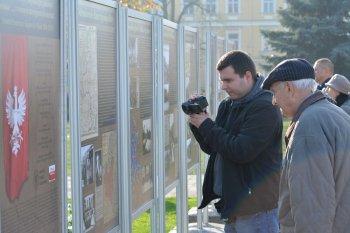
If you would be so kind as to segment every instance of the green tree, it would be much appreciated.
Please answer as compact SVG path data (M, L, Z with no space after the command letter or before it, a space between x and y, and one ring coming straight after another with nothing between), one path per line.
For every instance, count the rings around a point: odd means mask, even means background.
M323 57L328 57L335 63L335 72L343 74L350 78L350 0L286 0L288 8L279 10L280 22L284 30L274 31L263 30L262 33L267 39L269 43L275 52L265 57L266 63L264 68L270 69L284 59L295 57L305 58L313 63L316 59Z

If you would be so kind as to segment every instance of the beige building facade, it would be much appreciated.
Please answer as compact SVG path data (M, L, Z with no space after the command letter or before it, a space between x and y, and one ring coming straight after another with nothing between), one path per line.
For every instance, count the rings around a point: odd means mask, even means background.
M198 0L201 7L195 6L189 7L185 12L181 18L181 22L187 25L198 28L202 31L210 31L215 33L220 37L225 38L231 41L235 44L235 49L239 49L245 51L252 56L258 67L258 71L264 74L269 71L264 71L260 65L264 63L263 56L272 55L272 50L268 45L265 38L261 34L262 29L276 30L281 28L278 18L277 11L286 7L286 0ZM176 7L177 19L179 17L183 7L194 0L176 0Z

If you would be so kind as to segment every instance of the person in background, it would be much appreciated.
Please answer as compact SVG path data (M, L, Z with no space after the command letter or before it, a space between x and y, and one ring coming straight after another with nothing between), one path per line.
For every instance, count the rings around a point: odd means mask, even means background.
M281 108L285 116L292 118L291 124L287 130L285 138L286 146L286 153L282 168L279 197L279 217L281 233L348 233L350 224L350 116L341 109L327 100L322 91L315 91L316 84L313 67L304 59L295 58L286 60L277 65L270 73L264 83L262 88L271 90L273 94L273 103Z
M336 105L340 107L346 112L350 115L350 81L344 76L337 74L336 74L325 84L326 86L326 91L331 98L336 102Z
M320 58L322 59L318 59L314 64L315 80L318 83L317 90L323 90L325 87L325 83L329 81L332 76L334 72L334 65L330 59L326 58Z
M202 150L210 156L207 166L203 186L203 199L199 208L204 208L213 200L219 198L220 200L214 204L221 217L225 222L225 233L279 233L279 227L277 215L278 195L278 188L282 156L281 150L282 119L280 110L271 104L272 94L260 87L264 79L257 74L254 62L247 54L241 51L232 51L223 55L219 60L217 66L222 89L230 96L220 103L215 121L209 118L208 113L191 114L189 120L191 129Z

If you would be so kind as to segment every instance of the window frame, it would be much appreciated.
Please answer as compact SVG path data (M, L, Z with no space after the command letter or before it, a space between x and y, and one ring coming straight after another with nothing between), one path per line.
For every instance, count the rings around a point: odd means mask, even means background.
M232 14L236 15L241 13L241 0L230 0L226 0L225 8L226 14ZM232 8L234 9L232 10L236 9L234 7L235 3L234 2L236 1L237 3L237 12L234 11L232 12L229 11L230 6L229 8L230 3L231 4L233 4ZM232 1L232 3L230 2Z
M234 49L239 50L243 47L242 46L241 40L242 42L241 33L241 29L233 29L235 30L230 30L226 31L226 37L227 41L232 42L236 45L235 41L230 39L229 36L231 34L236 34L238 35L237 42L237 46L238 44L237 48Z
M276 12L276 0L261 0L261 13L265 15L269 15L277 13ZM265 4L269 4L273 5L268 8L270 9L271 7L271 11L265 11Z
M206 13L210 15L214 15L217 14L218 10L218 4L217 6L218 1L216 0L205 0L204 3L204 8ZM210 6L213 7L214 5L214 11L212 11L212 8L209 13L208 8L208 1L210 2Z

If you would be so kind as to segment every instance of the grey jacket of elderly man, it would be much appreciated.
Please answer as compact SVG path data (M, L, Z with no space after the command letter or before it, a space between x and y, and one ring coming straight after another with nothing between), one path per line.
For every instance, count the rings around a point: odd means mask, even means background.
M282 233L343 233L350 232L350 116L338 107L328 101L320 91L316 91L302 102L287 131L286 139L287 145L285 158L283 162L279 199L279 219ZM283 77L284 81L291 81L301 79L306 75L299 75L301 69L297 63L296 59L290 59L279 64L269 75L264 84L264 89L269 89L274 82L280 81L279 77ZM311 72L309 78L313 78Z
M350 115L350 98L348 98L340 107L347 113Z

